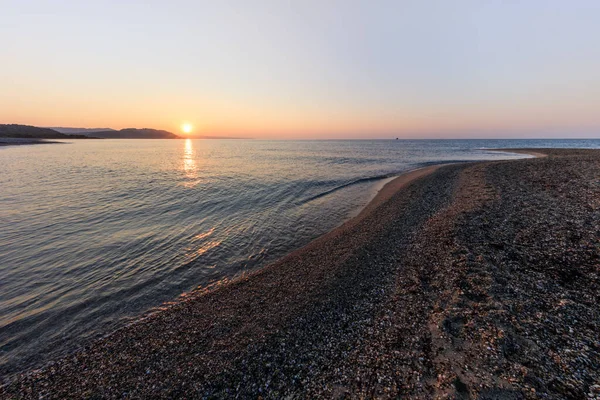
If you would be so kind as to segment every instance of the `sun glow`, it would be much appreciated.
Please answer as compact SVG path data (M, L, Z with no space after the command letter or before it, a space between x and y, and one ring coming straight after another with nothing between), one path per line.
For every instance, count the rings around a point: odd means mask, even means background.
M182 131L187 134L191 133L193 130L193 126L189 123L183 123L181 127Z
M183 184L186 188L191 188L197 185L200 181L198 173L198 167L196 161L196 156L194 148L192 139L188 138L184 140L185 142L183 154L183 171L185 175L185 180Z

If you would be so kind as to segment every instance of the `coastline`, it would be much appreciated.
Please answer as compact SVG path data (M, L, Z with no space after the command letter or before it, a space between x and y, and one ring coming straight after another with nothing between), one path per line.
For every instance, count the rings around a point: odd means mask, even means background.
M60 144L65 142L60 142L48 140L40 139L31 139L9 138L0 138L0 147L17 146L29 145L44 144Z
M377 192L370 201L346 222L350 222L356 218L360 219L377 207L389 199L403 188L414 180L424 177L434 172L438 169L447 165L460 164L460 162L453 162L449 163L444 163L434 164L410 170L399 175L388 178L381 188L377 189ZM535 149L508 149L483 149L488 151L505 152L515 154L531 155L534 158L542 158L547 157L547 154L540 152ZM474 163L485 162L491 162L489 161L477 161ZM503 161L511 161L509 160L500 160Z
M158 313L167 312L182 301L187 302L225 286L232 285L247 280L256 274L261 274L263 270L296 253L301 253L307 250L310 246L314 246L321 241L331 237L337 237L347 234L347 230L355 225L379 206L405 187L415 181L432 173L440 167L451 165L451 163L441 163L412 169L395 176L384 179L384 183L380 188L374 189L374 193L368 203L358 209L355 214L332 229L315 238L305 245L256 270L242 273L233 277L228 277L206 286L199 287L190 291L182 293L171 301L150 309L130 321L124 326L109 332L99 338L93 339L93 341L111 340L112 336L131 326L142 324L149 319L153 318ZM19 375L33 373L47 368L54 363L50 361L36 368L16 371L0 371L0 386L10 382ZM63 360L82 350L78 349L58 358ZM65 143L39 140L39 144L51 143ZM24 143L18 143L18 145L33 144L38 144L28 141Z
M413 181L426 176L432 173L445 165L450 165L447 163L445 164L436 164L411 170L396 176L392 177L380 188L372 199L353 217L347 222L351 222L356 219L356 222L363 218L398 192Z
M427 176L444 166L453 165L452 163L442 163L409 170L399 175L388 178L381 188L377 189L370 201L358 210L355 214L332 229L315 238L305 245L284 255L279 259L255 270L242 273L230 278L224 278L207 286L202 286L182 294L172 301L149 310L148 312L131 321L129 325L141 323L158 313L166 311L175 306L181 301L193 301L196 297L205 295L224 286L246 281L254 275L262 274L264 270L278 264L288 257L308 251L314 246L321 246L321 242L336 237L347 234L348 230L353 227L384 203L414 181ZM114 332L106 334L105 338L109 338Z
M516 154L521 154L533 156L535 158L544 158L548 156L547 154L539 151L536 151L536 149L515 149L508 148L504 149L484 149L488 151L502 152L506 152ZM544 149L539 149L542 150Z
M200 287L191 291L182 293L178 298L168 303L150 310L147 314L143 315L139 318L132 321L131 324L135 324L142 321L156 312L162 312L177 304L180 299L187 301L197 296L201 296L224 285L233 284L239 281L244 281L256 274L260 274L262 270L280 262L284 259L294 254L307 251L309 247L317 245L317 243L325 239L345 234L347 229L351 228L400 191L414 181L427 176L444 166L451 165L453 163L442 163L419 168L413 169L392 177L385 179L386 181L375 193L368 203L359 209L354 216L342 222L337 226L312 240L307 244L284 255L280 258L264 266L252 271L244 272L231 278L225 278L205 287Z
M372 199L353 216L336 227L313 240L304 246L289 253L280 259L270 263L256 270L244 273L232 278L225 278L208 286L199 288L182 294L171 302L162 305L149 310L123 327L111 332L92 342L91 346L112 341L115 337L128 330L141 328L150 321L167 313L175 311L188 304L208 296L221 296L220 291L227 291L254 279L261 279L272 270L276 270L289 259L294 259L300 257L305 253L313 251L318 248L320 252L332 240L340 241L357 229L356 225L366 217L374 212L376 208L387 201L398 192L410 185L411 183L432 173L441 167L453 165L442 163L410 170L397 176L390 177L386 183L375 193ZM41 367L16 373L11 373L5 378L0 383L9 384L20 376L30 377L48 370L56 362L51 362ZM82 350L80 349L59 359L59 363L79 354Z
M358 216L272 264L227 283L191 295L136 324L130 325L43 369L22 375L0 391L21 397L99 396L116 398L125 392L132 396L175 397L225 397L236 394L242 397L276 397L287 395L341 397L386 397L401 394L412 397L458 393L485 394L479 387L503 391L515 389L505 377L495 375L480 354L470 354L478 373L457 369L467 353L462 347L468 342L477 352L481 342L463 333L479 297L471 293L488 290L472 277L457 247L473 252L468 241L460 245L470 234L494 227L475 225L461 234L464 216L487 211L481 205L494 203L501 192L485 181L498 168L526 175L528 169L545 172L555 163L566 171L585 161L591 174L598 158L596 152L539 150L554 156L541 159L438 165L408 172L388 182ZM537 387L522 377L515 381L528 390ZM463 307L467 316L445 315ZM500 338L486 346L508 346ZM511 182L499 181L507 192ZM537 384L538 391L555 389ZM593 370L584 381L589 388ZM441 353L430 352L432 347L444 349ZM439 308L445 302L456 306ZM569 387L557 385L559 392ZM455 301L467 295L465 302ZM477 327L488 326L477 321Z

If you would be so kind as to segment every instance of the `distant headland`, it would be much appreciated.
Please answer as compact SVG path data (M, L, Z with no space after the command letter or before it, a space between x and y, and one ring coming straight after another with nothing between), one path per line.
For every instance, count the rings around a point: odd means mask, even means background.
M10 124L0 124L0 139L5 138L13 138L33 140L36 139L186 139L186 138L165 130L152 129L148 128L128 128L117 130L110 128L84 128L62 127L37 127L28 125ZM189 137L199 139L239 139L235 137L204 136Z
M107 138L114 139L179 139L182 138L170 132L163 130L144 128L142 129L130 128L119 130L115 130L108 128L102 130L98 129L74 128L45 128L26 125L10 124L2 124L0 127L0 138L17 138L40 139L103 139Z
M10 124L0 124L0 138L38 139L87 139L88 136L80 134L64 134L52 129L26 125Z

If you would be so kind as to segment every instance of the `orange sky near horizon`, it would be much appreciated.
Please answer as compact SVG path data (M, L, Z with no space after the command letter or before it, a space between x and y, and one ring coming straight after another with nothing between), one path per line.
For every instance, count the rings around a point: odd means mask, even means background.
M163 129L183 136L231 136L238 137L291 139L302 138L386 138L390 137L413 138L451 138L488 137L500 134L506 137L543 137L574 131L583 135L593 133L600 127L597 110L592 101L589 106L579 102L575 108L565 104L534 104L513 107L447 104L425 110L372 110L368 113L335 108L331 109L310 107L292 109L252 107L250 103L225 105L209 102L192 107L186 99L179 105L176 98L163 102L134 99L124 106L119 102L119 107L112 107L108 98L104 104L100 99L81 101L77 98L62 98L59 104L51 95L46 99L33 93L29 98L35 98L35 102L29 100L0 105L0 123L13 123L49 127L70 127L93 128L104 127L118 129L133 127ZM184 121L193 124L193 132L187 135L180 129Z

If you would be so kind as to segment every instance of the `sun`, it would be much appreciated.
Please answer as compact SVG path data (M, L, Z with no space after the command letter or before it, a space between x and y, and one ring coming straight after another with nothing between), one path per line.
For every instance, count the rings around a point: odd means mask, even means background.
M182 131L187 134L191 133L193 130L193 126L189 123L183 123L181 127Z

